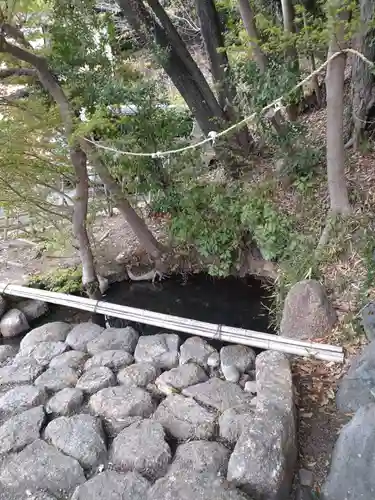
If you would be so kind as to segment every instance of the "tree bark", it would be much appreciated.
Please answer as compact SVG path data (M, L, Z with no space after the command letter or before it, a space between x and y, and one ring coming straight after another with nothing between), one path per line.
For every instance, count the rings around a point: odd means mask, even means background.
M249 42L256 62L259 70L261 74L264 74L267 68L268 62L267 58L263 52L260 46L258 41L259 39L254 17L254 13L249 0L238 0L238 6L241 17L245 28L250 40Z
M345 176L345 154L343 132L344 88L344 76L346 61L346 54L343 53L335 58L328 64L326 78L327 102L327 129L326 133L327 151L327 165L328 185L331 213L341 215L345 215L350 213L350 206ZM346 12L338 13L339 23L334 27L329 48L329 56L345 47L345 26L348 16ZM338 10L341 6L338 2L334 2Z

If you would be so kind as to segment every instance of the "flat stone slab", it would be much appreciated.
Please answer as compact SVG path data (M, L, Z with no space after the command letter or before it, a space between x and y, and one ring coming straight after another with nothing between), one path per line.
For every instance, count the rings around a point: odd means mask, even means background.
M78 370L82 369L89 355L85 352L72 350L73 351L68 351L53 358L51 361L49 366L52 368L62 367L62 366L74 369L74 370Z
M110 433L115 434L129 425L134 422L134 419L147 418L151 416L154 410L154 404L151 395L146 391L138 387L118 386L100 390L90 398L89 403L90 411L95 415L103 418Z
M29 409L36 406L43 405L47 398L46 392L42 389L31 385L25 385L20 387L12 388L0 397L0 418L4 420L4 419Z
M91 355L95 355L101 352L111 350L122 350L128 352L129 354L133 354L139 338L138 332L130 326L125 328L110 328L106 329L97 337L87 344L87 350Z
M203 368L196 364L192 363L188 363L168 371L163 372L155 381L155 384L161 392L167 395L175 393L182 390L182 389L208 380L209 378L203 369Z
M16 415L5 422L0 428L0 454L4 454L18 451L31 443L40 437L40 431L45 419L45 415L42 405L25 411Z
M85 478L83 470L76 460L63 454L54 447L41 440L37 440L15 455L10 455L3 465L0 471L0 484L2 484L11 491L23 493L27 490L31 492L45 491L53 495L62 500L72 493L77 486L85 482Z
M21 340L20 347L21 350L24 350L41 342L65 342L68 332L72 329L72 325L62 322L52 322L39 327L32 330Z
M70 417L59 417L49 423L46 428L45 433L45 438L59 450L77 460L84 469L90 469L105 461L107 452L100 420L86 414L81 414Z
M139 337L140 338L134 353L134 357L137 363L150 363L161 369L168 370L178 366L179 355L178 350L180 342L179 336L175 334L170 334L163 333L159 334Z
M180 365L193 362L205 369L207 369L209 365L208 360L214 353L218 354L215 348L213 347L206 341L200 337L193 336L189 338L181 345L180 350L180 356L179 361Z
M117 371L132 364L134 360L133 356L127 352L123 350L108 350L99 353L95 355L91 358L86 361L84 368L85 371L95 367L101 367L101 366L109 368L112 370Z
M18 362L14 361L11 365L7 365L0 368L0 386L9 385L22 384L26 384L31 383L43 372L44 368L40 365L33 359L27 360L21 360Z
M67 387L74 387L78 381L78 377L76 371L68 367L64 366L58 367L50 367L35 380L35 385L49 391L57 392Z
M252 397L243 391L239 385L216 378L209 379L209 381L183 389L182 394L186 396L194 398L197 402L215 409L222 412L229 408L243 404L250 404Z
M176 473L179 471L183 472L187 471L202 472L209 472L223 476L226 475L228 463L231 451L220 443L213 441L190 441L190 442L182 444L178 446L172 463L168 471Z
M232 486L223 478L214 473L206 472L197 473L193 471L183 471L179 470L175 473L172 472L163 478L158 480L148 492L147 500L250 500L245 494Z
M131 386L145 387L149 384L155 381L160 372L158 368L153 365L149 363L136 363L132 365L121 370L117 375L117 379L119 384Z
M104 328L90 322L80 323L82 324L77 325L71 330L66 339L66 343L74 350L86 352L88 343L93 340L101 334L104 330Z
M215 427L217 415L216 412L210 412L202 407L191 398L186 398L180 395L176 394L167 397L158 407L153 415L153 419L161 423L168 432L178 440L201 439L209 440L215 435Z
M146 500L147 492L151 484L146 479L136 472L129 472L124 474L113 471L106 471L95 476L84 484L78 487L70 500Z
M55 357L62 354L67 350L68 346L63 342L41 342L37 344L26 348L25 348L19 352L14 361L17 362L17 358L33 358L36 362L42 366L47 366L51 361Z
M84 397L84 393L80 389L74 388L65 388L55 394L48 402L46 406L46 412L55 416L68 416L78 411L81 406L83 402Z
M110 451L110 461L116 469L126 472L131 470L135 470L151 481L163 476L166 472L171 458L171 452L169 447L165 440L165 434L163 428L159 423L148 420L143 420L129 426L120 432L113 442Z
M116 381L116 377L110 369L104 366L98 366L92 368L84 373L79 379L76 385L77 389L81 389L83 391L88 394L93 394L97 392L102 389L115 385Z

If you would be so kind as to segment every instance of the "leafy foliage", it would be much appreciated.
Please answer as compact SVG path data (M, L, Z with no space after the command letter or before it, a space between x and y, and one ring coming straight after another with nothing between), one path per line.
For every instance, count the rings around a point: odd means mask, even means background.
M29 279L28 286L39 289L76 295L83 295L82 282L82 269L78 266L77 268L57 269L45 274L35 274Z

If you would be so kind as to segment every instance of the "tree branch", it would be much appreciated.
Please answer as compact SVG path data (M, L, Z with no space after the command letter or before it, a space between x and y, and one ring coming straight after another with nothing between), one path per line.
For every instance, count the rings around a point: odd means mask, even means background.
M36 77L37 75L35 70L31 68L3 68L5 69L0 69L0 79L3 79L15 76L32 76Z
M32 48L31 44L27 41L24 35L19 29L14 26L10 25L9 23L3 22L0 26L1 33L6 35L12 38L25 47L29 49L33 49Z

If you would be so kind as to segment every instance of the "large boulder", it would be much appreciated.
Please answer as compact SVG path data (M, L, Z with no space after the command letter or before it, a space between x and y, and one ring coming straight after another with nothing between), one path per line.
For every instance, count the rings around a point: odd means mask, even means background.
M226 410L222 413L219 419L219 428L220 436L223 440L232 445L235 445L240 436L243 432L250 424L255 414L255 405L251 406L250 404L246 403Z
M68 335L66 339L67 344L74 350L86 352L88 343L98 337L104 330L104 328L89 322L81 323L73 328Z
M230 455L230 450L220 443L213 441L202 441L191 441L178 446L172 463L168 472L172 471L176 473L179 469L182 472L186 471L203 472L211 472L222 476L226 475L228 463Z
M19 335L25 332L29 329L29 325L26 317L23 312L17 309L11 309L5 313L2 317L0 321L0 332L3 337L14 337Z
M0 420L4 420L9 417L39 405L43 405L47 398L47 394L43 389L30 385L25 385L13 388L12 388L0 397Z
M7 420L0 428L0 455L18 451L31 443L40 437L40 431L45 419L45 414L42 406L41 406L24 411Z
M85 482L84 471L76 460L63 454L54 447L41 440L36 440L25 448L19 453L9 456L3 464L0 470L0 485L2 485L16 495L23 493L23 499L26 491L33 493L43 490L62 500L73 493L76 487Z
M167 397L158 407L153 415L153 419L161 423L170 435L181 441L185 440L198 439L209 440L214 436L217 416L216 412L211 412L202 407L191 398L186 398L180 395L176 394Z
M76 387L81 390L88 394L93 394L97 392L102 389L115 385L116 379L112 371L108 368L104 366L98 366L92 368L84 373L77 382Z
M84 469L90 469L102 463L105 461L107 452L100 420L86 414L81 414L70 417L59 417L50 422L46 428L45 433L45 438L66 455L70 456L76 459Z
M129 354L133 354L137 344L139 336L138 332L130 326L125 328L110 328L106 329L97 337L87 344L87 350L91 355L95 355L104 351L113 350L122 350L128 352Z
M32 300L27 299L17 303L17 309L21 310L28 321L33 321L45 315L49 312L48 303L38 300Z
M304 280L293 285L286 298L280 326L280 331L281 335L297 339L311 339L323 336L331 330L337 319L336 314L327 296L324 288L318 281L312 280Z
M78 411L82 404L83 403L84 395L83 391L75 388L65 388L55 394L48 402L46 406L46 412L54 417L59 416L68 416Z
M62 367L62 366L74 369L75 370L81 370L83 367L88 357L88 354L81 351L71 350L73 351L68 351L53 358L50 363L50 367L53 368Z
M109 368L112 370L117 371L132 364L134 360L133 356L127 352L123 350L109 350L98 353L91 358L87 360L85 364L84 369L86 371L94 367L101 367L101 366Z
M68 367L64 366L58 367L50 367L35 380L35 385L48 391L57 392L67 387L73 387L77 384L78 378L77 373L72 369Z
M208 369L208 360L214 353L218 354L215 348L211 346L208 342L200 337L193 336L188 338L181 346L180 351L180 357L179 361L180 365L182 365L191 362L195 363L205 369Z
M282 500L289 497L297 455L295 414L292 376L289 361L283 354L272 351L265 351L258 356L256 363L258 392L256 413L239 438L229 461L227 478L256 498L264 498L276 500Z
M371 404L359 409L353 418L341 431L333 452L330 472L326 481L322 489L322 500L373 500L375 496L375 477L374 473L375 467L375 404Z
M0 345L0 364L8 362L9 360L10 359L15 357L17 353L17 349L15 346L9 345Z
M178 350L180 342L180 338L175 334L168 334L163 333L159 334L147 336L142 336L139 341L135 350L134 357L137 363L150 363L161 369L169 370L177 366L178 366L179 355Z
M162 476L166 473L171 457L171 452L169 447L165 440L165 434L163 428L159 423L147 420L134 423L120 432L113 442L110 451L110 460L116 469L125 472L133 470L137 471L149 480L154 480Z
M12 365L6 365L0 368L0 386L9 385L23 384L27 384L31 383L40 375L44 368L34 360L32 359L22 359L17 362L13 361Z
M16 363L18 359L33 358L36 362L42 366L47 366L53 358L65 352L68 347L64 342L43 342L20 350L18 354L15 359Z
M123 369L118 373L117 378L119 383L123 385L145 387L149 384L155 381L160 372L158 368L153 365L149 363L137 363Z
M196 364L192 363L188 363L168 371L163 372L155 381L155 384L162 393L167 395L172 394L192 385L207 381L209 377L208 377L203 368Z
M361 407L369 403L375 402L375 340L365 347L363 351L354 358L348 371L343 377L339 383L336 398L336 404L339 410L345 413L354 412Z
M63 322L52 322L39 327L32 330L21 340L20 347L21 350L24 350L41 342L64 342L68 334L72 327L71 325Z
M71 500L145 500L150 484L146 479L136 472L129 472L125 474L119 473L115 471L105 471L95 476L85 483L77 488L74 493Z

